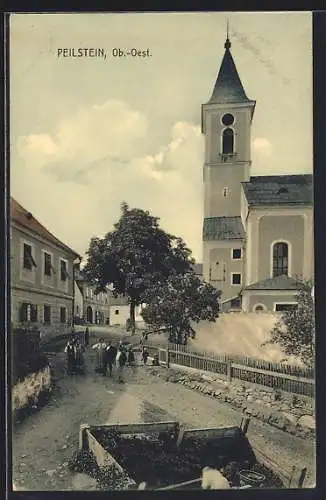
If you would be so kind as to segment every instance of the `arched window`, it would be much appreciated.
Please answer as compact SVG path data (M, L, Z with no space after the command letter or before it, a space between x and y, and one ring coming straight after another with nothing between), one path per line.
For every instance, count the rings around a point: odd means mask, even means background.
M232 154L234 151L234 134L232 129L231 128L227 128L223 131L222 144L222 153L225 154Z
M288 244L284 242L278 242L273 245L273 277L284 275L288 275L289 261L289 253Z
M266 307L262 304L256 304L253 309L255 313L256 312L264 312L266 311Z

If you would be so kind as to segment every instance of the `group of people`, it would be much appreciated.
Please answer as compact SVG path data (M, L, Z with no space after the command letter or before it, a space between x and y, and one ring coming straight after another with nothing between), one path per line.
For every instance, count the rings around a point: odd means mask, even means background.
M65 348L65 352L67 355L67 370L68 374L83 373L85 368L84 360L84 356L85 348L77 337L72 337L68 342Z
M103 375L104 377L108 375L112 378L113 368L117 367L118 380L120 383L124 383L123 374L125 366L128 365L134 370L136 365L135 360L135 354L132 346L126 347L121 341L117 347L111 342L105 342L104 338L100 338L98 342L91 347L96 351L96 356L95 371ZM69 340L65 348L65 351L67 355L67 370L69 374L83 373L85 364L84 359L85 347L83 346L78 338L74 337ZM142 361L146 366L149 354L146 348L142 347ZM85 345L88 346L89 340L85 334Z

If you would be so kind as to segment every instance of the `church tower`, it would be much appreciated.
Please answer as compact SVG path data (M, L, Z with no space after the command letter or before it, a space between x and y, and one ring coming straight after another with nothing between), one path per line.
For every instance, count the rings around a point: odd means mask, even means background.
M205 155L203 171L204 192L203 263L203 270L204 278L222 291L225 299L234 295L236 291L241 289L242 276L237 286L232 283L232 264L226 256L221 255L222 248L228 247L228 253L232 253L231 239L240 240L234 243L238 249L243 246L241 242L244 237L244 231L241 219L241 183L250 180L251 150L251 126L256 102L248 98L242 84L231 53L231 44L227 33L223 59L211 97L208 102L202 105L202 132L205 137ZM243 259L243 250L240 251Z

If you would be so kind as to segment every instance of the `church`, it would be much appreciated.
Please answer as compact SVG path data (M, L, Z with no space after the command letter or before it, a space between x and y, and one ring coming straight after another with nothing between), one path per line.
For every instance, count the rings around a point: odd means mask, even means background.
M295 307L299 279L313 279L314 272L313 219L313 176L305 174L299 175L271 175L251 176L251 128L255 113L256 101L247 97L232 56L230 39L227 35L223 59L211 97L208 102L202 105L202 132L205 142L205 154L203 170L204 197L203 246L203 278L221 291L221 307L224 312L238 311L251 312L279 312Z

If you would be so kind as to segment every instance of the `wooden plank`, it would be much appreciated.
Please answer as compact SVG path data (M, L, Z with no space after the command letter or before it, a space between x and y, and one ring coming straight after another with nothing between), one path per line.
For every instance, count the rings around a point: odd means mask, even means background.
M127 475L126 477L126 472L110 453L102 447L102 446L92 434L90 430L86 429L86 433L88 444L88 448L93 454L98 465L100 469L104 467L108 467L110 466L114 468L125 476L125 483L124 486L127 488L136 485L135 481Z
M177 448L179 448L183 439L185 431L185 429L183 425L180 425L179 427L179 431L176 443Z
M95 430L104 431L108 431L112 430L126 434L134 434L141 433L139 434L148 433L155 433L173 430L180 425L179 423L174 421L166 421L168 422L148 423L122 424L111 424L95 426L90 427L91 431Z
M210 428L188 429L184 430L184 438L188 437L192 438L196 437L203 438L214 438L231 437L235 436L239 434L239 427L235 426L229 426L231 427L217 428Z
M251 446L255 454L257 460L271 470L276 474L277 474L287 487L290 485L293 474L293 470L291 470L284 468L284 465L280 465L275 462L269 457L259 449L251 444Z
M186 487L192 485L197 484L201 486L201 478L196 478L198 479L195 479L167 486L160 488L156 489L159 491L168 490L172 490Z

